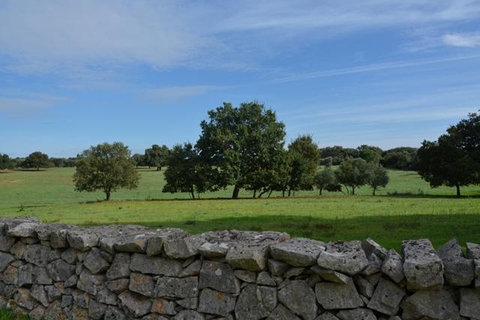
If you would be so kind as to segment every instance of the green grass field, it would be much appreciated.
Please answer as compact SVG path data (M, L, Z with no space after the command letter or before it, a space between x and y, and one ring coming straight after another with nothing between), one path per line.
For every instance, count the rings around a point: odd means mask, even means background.
M163 174L152 169L140 169L142 177L138 189L115 192L112 196L113 201L104 202L104 193L80 193L74 191L72 180L74 169L65 168L40 171L13 171L0 173L0 216L36 216L44 222L56 222L84 225L119 224L142 224L153 228L170 227L179 227L193 233L215 230L231 229L260 231L265 230L285 231L294 236L306 237L325 241L363 239L370 237L386 247L400 250L401 240L428 237L437 247L456 236L462 244L468 241L480 243L480 186L463 188L462 192L466 197L454 198L455 190L451 188L432 189L413 172L389 171L390 183L386 189L378 191L375 197L371 196L371 189L367 187L359 188L357 196L346 196L342 194L325 194L319 198L318 191L297 192L294 197L281 198L275 193L271 198L251 199L252 194L248 192L240 193L241 199L230 200L231 190L201 195L201 200L190 200L188 194L166 194L161 192L164 183Z

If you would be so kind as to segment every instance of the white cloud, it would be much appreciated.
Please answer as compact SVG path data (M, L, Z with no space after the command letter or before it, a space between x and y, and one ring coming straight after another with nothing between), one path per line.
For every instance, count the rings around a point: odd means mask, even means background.
M443 42L448 45L460 47L468 47L473 48L479 46L480 46L480 33L471 33L465 34L453 33L451 34L447 34L443 36Z
M165 87L154 89L149 90L146 92L149 99L157 103L177 103L193 97L203 95L209 92L214 91L227 89L228 87L215 86L205 85L198 85L196 86L179 86Z
M63 98L52 96L40 94L29 94L19 97L0 97L0 115L4 114L6 118L13 119L19 119L37 117L41 114L41 112L54 107L59 101L63 100Z

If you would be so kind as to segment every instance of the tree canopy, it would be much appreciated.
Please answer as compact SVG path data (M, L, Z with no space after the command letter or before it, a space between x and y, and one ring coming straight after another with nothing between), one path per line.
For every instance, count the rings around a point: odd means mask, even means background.
M76 166L76 171L73 177L76 191L82 191L91 192L99 190L103 191L106 196L106 200L110 200L111 193L121 188L132 189L137 187L140 175L135 169L135 165L131 158L129 148L118 141L112 144L104 143L91 147L78 156L78 160Z
M257 190L269 187L277 175L276 165L282 158L285 133L284 124L277 121L275 113L270 109L265 109L264 105L257 102L241 103L237 109L230 104L225 102L222 106L208 112L209 119L201 122L202 133L196 144L199 154L201 163L203 164L210 182L210 188L224 188L230 185L234 186L232 198L238 198L240 189Z
M461 120L458 124L451 126L447 129L447 133L439 137L437 141L423 141L422 146L418 151L418 160L416 167L419 175L433 187L437 187L442 185L455 187L457 196L461 195L460 187L480 183L480 115L473 113L466 119Z
M152 147L145 150L145 154L143 160L145 165L149 166L150 167L156 167L159 172L163 166L166 166L168 157L170 152L169 148L165 145L160 146L156 144L153 144Z
M6 154L0 154L0 170L10 169L13 168L13 163L9 156Z
M45 168L49 167L50 164L48 155L38 151L35 152L31 153L25 160L22 165L22 167L27 168L34 168L38 171L41 168Z

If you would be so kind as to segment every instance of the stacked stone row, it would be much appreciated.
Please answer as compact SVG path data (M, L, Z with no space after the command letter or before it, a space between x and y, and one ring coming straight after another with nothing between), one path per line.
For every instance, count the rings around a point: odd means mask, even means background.
M436 251L428 239L403 241L401 255L394 250L387 250L372 240L328 243L302 238L291 238L288 234L276 232L250 232L230 231L210 232L198 235L189 235L181 229L167 229L153 230L138 226L111 226L88 228L56 224L43 224L33 219L0 219L0 308L8 307L28 315L33 319L142 319L147 320L256 319L321 320L480 319L480 245L467 243L466 258L455 238Z

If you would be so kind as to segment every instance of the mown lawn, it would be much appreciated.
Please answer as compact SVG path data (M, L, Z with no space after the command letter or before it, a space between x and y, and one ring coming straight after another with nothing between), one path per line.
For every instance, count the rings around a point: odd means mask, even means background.
M230 200L231 190L201 195L201 200L190 200L187 194L166 194L161 192L164 183L162 172L141 168L142 177L139 188L134 190L123 190L112 194L113 201L104 202L102 193L75 193L71 179L74 169L50 169L45 171L16 171L0 174L0 216L35 216L45 222L57 222L84 225L117 224L142 224L153 228L170 227L179 227L193 233L226 229L251 230L274 230L287 232L294 236L307 237L324 241L363 239L370 237L388 248L399 249L403 239L429 238L437 247L456 236L462 244L468 241L480 243L480 196L480 186L470 187L462 190L466 197L456 198L454 188L432 189L413 172L389 171L391 182L387 188L372 196L370 188L362 187L357 196L346 196L342 194L327 194L319 197L317 191L297 192L294 197L281 198L275 193L271 198L251 199L251 192L240 193L242 199Z

